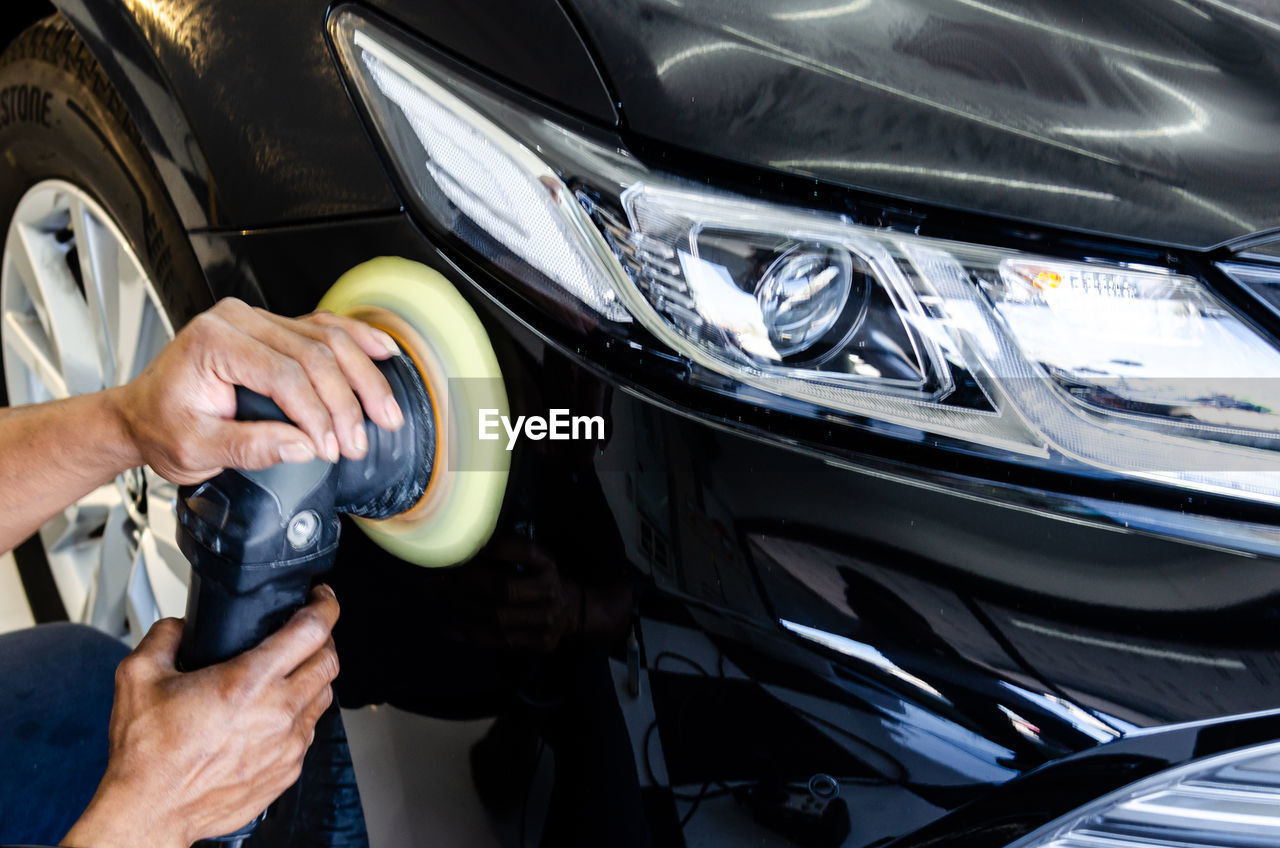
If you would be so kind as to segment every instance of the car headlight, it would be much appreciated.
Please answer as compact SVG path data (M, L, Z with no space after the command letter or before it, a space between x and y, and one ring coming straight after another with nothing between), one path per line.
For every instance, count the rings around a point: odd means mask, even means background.
M1215 756L1156 774L1103 797L1047 825L1011 844L1008 848L1181 848L1192 846L1207 848L1280 844L1280 743L1272 743Z
M912 439L947 436L973 448L1094 473L1112 473L1280 504L1280 351L1201 280L1158 267L1103 261L1073 261L865 226L844 217L727 194L651 171L625 152L560 119L526 110L352 11L340 11L332 17L332 36L355 90L419 211L541 295L588 311L604 330L626 338L638 324L691 363L783 399L798 399Z

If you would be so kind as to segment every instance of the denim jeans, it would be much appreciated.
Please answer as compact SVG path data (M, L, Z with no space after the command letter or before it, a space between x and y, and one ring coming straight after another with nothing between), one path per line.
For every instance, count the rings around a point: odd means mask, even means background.
M128 650L122 643L90 627L59 622L0 635L0 844L57 844L87 806L106 768L108 750L107 731L112 701L115 669Z

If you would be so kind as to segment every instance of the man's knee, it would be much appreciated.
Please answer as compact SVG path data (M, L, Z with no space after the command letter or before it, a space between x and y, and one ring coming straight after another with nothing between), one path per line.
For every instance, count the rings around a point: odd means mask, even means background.
M71 675L82 679L89 678L112 679L115 667L130 650L121 641L89 626L64 622L41 625L0 635L0 678L10 683L22 677Z
M106 660L114 659L116 663L128 653L129 649L122 641L90 626L71 622L52 622L0 635L0 650L4 649L11 639L26 650L42 653L74 652L87 656L99 656Z

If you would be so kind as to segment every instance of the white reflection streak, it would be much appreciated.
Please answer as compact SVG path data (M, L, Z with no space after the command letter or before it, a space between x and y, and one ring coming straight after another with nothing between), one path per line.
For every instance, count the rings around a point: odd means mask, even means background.
M779 623L786 629L804 638L843 654L871 665L913 686L946 703L951 704L940 692L926 682L902 669L877 650L869 645L838 635L779 618Z
M1054 184L1012 179L960 171L952 171L891 163L857 162L846 160L784 160L769 162L773 168L829 168L835 170L877 173L890 173L946 179L961 182L996 185L1005 188L1074 196L1107 201L1118 200L1117 196L1110 193Z
M1221 0L1201 0L1209 5L1213 6L1234 15L1242 17L1252 22L1273 30L1280 31L1280 23L1270 20L1244 10L1235 7Z
M794 12L776 13L770 16L773 20L788 21L803 21L828 19L858 12L870 5L871 0L855 0L841 5Z
M1191 62L1098 39L1027 17L974 0L955 0L953 1L995 16L1007 19L1029 27L1049 32L1061 37L1089 44L1101 49L1125 54L1151 61L1183 67L1197 71L1220 72L1218 66L1197 62Z
M1170 0L1175 4L1198 16L1207 21L1212 21L1212 16L1200 9L1185 0Z
M1017 619L1010 619L1011 623L1016 627L1036 633L1076 643L1116 650L1153 658L1234 670L1246 670L1245 664L1239 660L1228 658L1207 656L1163 649L1153 648L1106 639L1071 633Z
M752 50L749 46L730 41L722 41L709 44L698 45L675 53L663 60L656 68L656 75L661 76L666 74L673 68L691 59L731 49Z
M1258 229L1256 225L1233 214L1229 211L1197 195L1192 194L1184 189L1174 186L1170 190L1189 201L1205 209L1242 228L1247 232L1252 232Z
M1085 128L1062 126L1051 128L1050 132L1077 137L1139 139L1177 136L1204 131L1210 123L1209 115L1203 107L1183 92L1131 65L1119 64L1121 69L1182 104L1191 115L1184 123L1145 129Z

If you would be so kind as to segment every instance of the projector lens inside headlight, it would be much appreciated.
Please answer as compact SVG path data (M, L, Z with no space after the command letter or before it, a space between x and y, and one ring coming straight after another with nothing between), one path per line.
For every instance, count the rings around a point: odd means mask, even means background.
M1102 261L1080 262L866 226L848 218L716 191L650 171L623 150L503 98L349 10L334 15L332 33L348 75L419 214L455 236L508 277L593 320L585 322L639 346L657 341L687 360L700 385L796 409L795 401L887 434L1070 471L1129 477L1280 504L1280 351L1200 279L1154 267Z
M1008 848L1193 848L1246 848L1280 844L1280 743L1271 743L1209 758L1158 774L1121 789L1063 817L1011 844Z
M848 332L856 331L862 310L846 310L852 285L852 259L846 250L818 245L798 245L787 250L766 271L754 290L770 340L780 357L792 356L810 349L831 332L844 316L853 313Z

